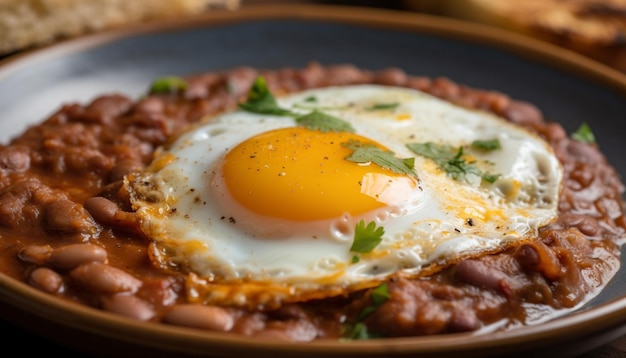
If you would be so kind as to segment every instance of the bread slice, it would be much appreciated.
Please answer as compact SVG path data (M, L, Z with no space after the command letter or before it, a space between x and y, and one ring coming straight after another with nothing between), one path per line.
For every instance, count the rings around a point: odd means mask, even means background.
M6 54L19 50L52 42L58 39L76 36L87 33L144 21L193 15L216 8L233 9L239 7L239 0L0 0L0 54Z
M415 9L478 22L512 30L544 40L578 52L605 63L622 71L626 71L626 0L461 0L407 0L407 4Z

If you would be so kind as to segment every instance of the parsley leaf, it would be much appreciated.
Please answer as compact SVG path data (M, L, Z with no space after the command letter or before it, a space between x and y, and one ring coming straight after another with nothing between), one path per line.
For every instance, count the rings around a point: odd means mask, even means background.
M587 123L582 123L579 127L576 132L572 133L571 137L575 140L581 142L585 143L594 144L595 142L595 137L591 129Z
M274 96L270 91L266 81L263 77L257 77L251 88L248 92L246 102L239 103L239 107L250 112L264 114L283 116L292 115L292 112L279 106Z
M489 151L496 150L501 148L501 144L497 138L496 139L488 140L476 140L471 143L472 148L484 150Z
M354 240L351 246L350 251L362 253L367 253L372 251L376 246L382 242L382 237L384 234L384 229L382 226L377 228L374 221L370 222L366 227L364 222L366 221L362 220L355 226L355 231Z
M364 323L360 322L358 322L348 329L347 334L347 338L351 339L362 340L370 338L367 327Z
M366 306L361 310L356 319L357 322L350 326L346 332L346 335L351 339L364 339L381 337L381 335L368 332L367 326L361 321L366 317L377 310L382 304L388 300L391 296L388 290L387 283L383 283L370 291L370 298L374 304Z
M165 76L157 79L153 81L150 87L150 93L161 94L174 93L178 92L183 91L187 88L187 82L183 78L174 76Z
M428 158L434 160L447 175L456 180L466 180L467 174L473 174L479 176L483 180L490 183L494 183L500 176L500 174L484 173L471 162L467 162L463 157L463 148L461 145L458 149L446 144L437 144L430 141L425 143L410 143L406 145L410 150L417 154Z
M355 130L350 123L339 118L314 109L313 111L305 115L296 118L296 122L300 125L313 130L318 130L322 132L354 132Z
M395 157L393 152L389 151L384 151L373 145L369 144L365 144L357 140L352 139L347 142L342 143L343 146L355 151L344 159L359 163L365 163L372 162L385 169L388 169L396 173L403 174L407 174L413 176L417 176L414 170L414 158L409 158L401 159Z
M383 103L375 104L366 108L364 108L368 111L385 110L390 109L394 109L399 106L399 103L395 102L391 103Z

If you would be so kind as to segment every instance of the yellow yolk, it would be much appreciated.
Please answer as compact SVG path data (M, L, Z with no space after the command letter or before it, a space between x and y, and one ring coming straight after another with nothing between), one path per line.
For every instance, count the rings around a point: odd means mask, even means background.
M246 208L261 215L290 220L321 220L340 216L346 213L357 215L388 205L379 196L383 195L385 188L397 181L398 175L373 163L361 164L344 159L354 151L341 145L352 139L368 145L375 145L383 150L387 149L366 138L353 133L341 132L322 132L299 127L291 127L266 132L255 136L243 142L234 148L226 155L222 168L225 183L233 198ZM406 186L406 176L399 176L404 178L401 185Z

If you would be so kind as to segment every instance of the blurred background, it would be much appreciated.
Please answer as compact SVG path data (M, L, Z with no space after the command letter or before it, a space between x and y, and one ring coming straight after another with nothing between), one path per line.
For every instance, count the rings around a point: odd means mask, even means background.
M243 7L271 4L316 3L328 5L360 6L426 13L472 21L525 34L580 53L625 73L626 70L626 0L402 0L339 0L335 1L327 0L0 0L0 59L25 50L43 46L67 38L143 22L158 21L166 19L197 16L210 11L235 11Z

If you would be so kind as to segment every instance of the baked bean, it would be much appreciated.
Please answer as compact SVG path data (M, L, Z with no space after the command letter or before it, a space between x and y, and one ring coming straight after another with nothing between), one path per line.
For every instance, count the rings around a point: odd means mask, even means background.
M137 219L135 213L121 211L115 203L103 197L93 197L86 200L84 204L85 209L94 217L94 219L104 225L112 225L118 227L126 227L135 226L137 223Z
M61 293L64 289L64 281L61 275L49 268L43 267L39 267L32 271L29 277L29 281L30 285L48 293Z
M109 123L114 118L126 112L131 108L133 101L126 96L118 94L113 94L109 95L105 95L95 98L85 109L79 119L86 122L92 122L104 124Z
M402 86L406 84L408 79L407 74L402 70L398 68L389 68L376 72L374 79L375 82L383 85L398 86Z
M83 288L88 291L98 293L111 294L123 292L136 292L142 284L142 281L136 278L130 274L122 270L97 261L93 261L79 266L70 272L70 277Z
M177 325L204 329L214 331L228 331L234 326L234 318L226 309L215 306L208 306L197 304L179 304L172 307L163 318L165 322Z
M459 279L470 284L491 289L509 296L511 294L510 289L511 285L509 281L509 277L497 268L491 267L479 260L467 259L458 263L455 268L455 278Z
M229 72L225 77L225 82L229 93L237 97L242 96L246 94L253 83L258 74L257 70L250 67L239 67Z
M301 319L303 320L289 320L281 321L283 320L269 322L266 327L266 331L270 334L265 336L268 338L272 336L282 339L277 333L281 331L285 333L286 338L290 341L295 342L306 342L314 340L318 336L318 332L314 325L308 320Z
M85 243L83 244L73 244L59 247L53 250L49 258L48 264L53 267L60 269L72 269L86 263L93 262L97 262L106 263L107 259L107 251L99 245Z
M352 65L337 65L333 66L328 66L325 81L330 85L342 85L358 83L362 83L371 78L364 72Z
M542 123L543 117L541 113L536 106L526 102L520 101L512 101L509 106L504 109L501 114L503 116L511 121L520 125L536 125Z
M579 231L585 235L593 237L598 236L601 230L599 226L597 221L587 216L576 214L568 213L561 215L558 219L558 223L563 227L575 227L579 229Z
M305 88L311 88L317 84L322 82L325 75L323 68L317 63L309 63L306 68L303 69L294 73L294 76L299 83Z
M62 199L45 205L44 216L46 224L49 230L70 233L77 233L91 236L97 234L101 228L81 205L66 199Z
M148 302L144 301L133 295L119 294L105 297L102 301L103 309L107 311L131 318L143 321L147 321L154 317L156 313Z
M30 166L30 160L29 149L24 146L13 146L11 147L3 148L0 152L0 170L12 172L23 172L27 170Z
M139 100L133 107L132 110L133 113L161 113L165 110L165 105L162 99L157 97L148 97Z
M535 271L539 272L547 279L551 281L558 280L561 276L561 266L558 258L546 245L541 242L535 242L528 244L524 244L517 248L515 252L515 256L522 267L530 271Z
M481 327L481 323L474 311L463 309L459 308L453 310L448 324L448 329L452 332L465 332L477 330Z
M18 253L18 257L23 261L40 265L45 265L48 261L51 255L53 250L50 245L29 245L22 248Z

